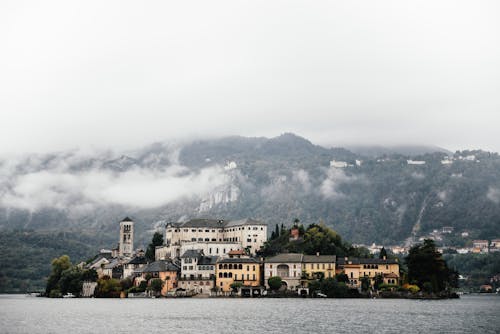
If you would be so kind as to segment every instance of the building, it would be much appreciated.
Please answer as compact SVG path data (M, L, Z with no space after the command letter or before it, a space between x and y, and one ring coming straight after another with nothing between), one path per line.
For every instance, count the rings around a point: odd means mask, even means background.
M450 234L453 233L454 229L455 228L448 226L444 226L446 227L442 227L442 233Z
M489 244L488 240L473 240L473 253L488 253L488 250Z
M261 262L244 254L242 251L234 251L230 253L228 258L224 258L217 261L216 270L216 285L218 290L223 294L227 295L235 291L238 295L251 297L261 295L263 290L261 282Z
M120 237L118 249L118 257L132 257L133 253L134 235L134 223L129 217L125 217L120 223Z
M297 253L284 253L265 259L264 268L264 279L266 288L269 288L268 281L269 277L279 276L282 280L283 289L295 290L301 286L302 268L303 259L304 255Z
M203 250L187 250L181 257L181 274L178 280L178 287L185 290L188 293L205 294L209 295L214 291L215 283L216 268L217 256L205 256Z
M135 285L137 286L143 281L148 280L148 286L152 279L161 279L164 284L161 291L161 295L166 296L169 291L173 291L177 288L178 282L178 276L180 271L180 267L170 261L155 261L138 270L137 272L139 276L135 281Z
M317 278L315 279L324 278L334 278L336 270L336 255L321 255L318 253L315 255L303 255L302 266L302 276L306 278Z
M378 275L382 276L384 283L396 285L399 284L399 264L397 259L387 259L384 257L383 259L371 258L373 259L365 258L339 258L337 260L337 268L336 270L337 274L342 273L346 274L349 281L348 286L352 288L361 288L361 279L365 277L369 278L371 286L375 283L375 279Z
M145 257L143 256L135 256L134 258L129 261L124 263L123 266L123 278L132 277L133 277L135 272L136 272L147 265L147 261Z
M247 219L231 221L208 219L195 219L181 223L168 223L165 228L165 246L157 249L157 254L159 258L174 258L182 256L182 244L191 242L193 248L199 249L203 248L206 254L212 254L217 256L216 250L224 254L224 247L228 253L232 249L248 249L250 254L255 254L264 244L267 239L267 225L261 222L251 219ZM201 244L198 247L195 243ZM209 249L212 248L212 253Z
M500 239L492 239L490 245L490 252L496 252L500 251Z

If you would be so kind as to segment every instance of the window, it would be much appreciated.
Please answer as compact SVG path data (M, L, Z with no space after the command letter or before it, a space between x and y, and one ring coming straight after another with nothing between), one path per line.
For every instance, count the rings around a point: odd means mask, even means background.
M229 264L229 268L227 269L233 269L233 268L232 264Z
M196 241L196 238L191 238L191 241Z
M273 267L271 263L270 266L271 270Z
M212 254L212 248L209 248L209 254Z
M248 264L246 270L249 271L251 270L248 268L250 268Z
M222 264L219 264L219 269L222 269L223 268Z
M253 274L253 277L252 277L255 282L256 279L255 274Z
M188 232L188 229L184 229L184 232Z
M223 286L223 282L221 282L220 284L221 288Z
M296 269L296 264L295 265L294 263L293 268Z
M203 241L203 238L198 238L198 241Z
M205 232L209 232L211 231L207 229L206 231L205 229Z
M248 242L250 243L252 240L253 239L248 238L247 241Z
M242 270L242 264L239 264L238 267L238 269Z
M353 272L351 272L350 275L351 278L353 278Z
M196 232L196 229L192 229L191 232Z
M255 265L253 265L253 271L255 271Z
M203 232L203 230L201 229L199 229L198 232Z

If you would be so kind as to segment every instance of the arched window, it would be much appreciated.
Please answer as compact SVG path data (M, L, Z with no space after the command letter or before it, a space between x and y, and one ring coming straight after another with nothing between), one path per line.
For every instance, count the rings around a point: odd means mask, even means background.
M223 267L224 269L228 269L228 265L226 264L224 264Z
M222 264L219 264L219 269L222 269L223 268Z
M233 269L233 268L232 264L229 264L228 269Z
M229 278L232 278L232 272L229 272Z
M248 264L246 270L249 271L250 269L248 268L250 268Z
M353 272L351 272L350 275L351 278L353 278Z
M243 268L242 264L239 264L238 269L242 269Z
M226 275L228 275L226 271L225 273L224 271L223 276L225 278L229 277Z
M219 278L222 278L222 273L219 273Z
M255 265L253 265L253 271L255 271Z

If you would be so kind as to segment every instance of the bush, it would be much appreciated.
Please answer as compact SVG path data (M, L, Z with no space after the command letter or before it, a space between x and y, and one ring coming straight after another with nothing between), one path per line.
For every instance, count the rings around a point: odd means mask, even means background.
M57 289L54 289L50 291L49 296L51 298L61 298L62 296L61 291Z
M418 293L420 291L420 287L419 289L418 285L412 284L404 284L402 287L403 289L408 291L414 294Z
M277 276L273 276L268 279L268 284L271 290L276 291L280 289L282 285L282 281L281 277Z

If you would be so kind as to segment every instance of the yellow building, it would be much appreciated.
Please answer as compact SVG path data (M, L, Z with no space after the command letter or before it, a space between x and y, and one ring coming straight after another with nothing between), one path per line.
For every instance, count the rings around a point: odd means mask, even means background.
M397 259L386 259L385 257L382 259L346 258L337 258L337 273L345 272L349 280L348 285L353 288L361 288L361 279L364 277L369 277L372 287L376 276L381 275L384 283L389 284L398 285L400 277L399 272L399 264Z
M303 255L302 264L302 275L309 279L318 278L333 278L335 277L336 261L336 255L320 255L319 253L315 255Z
M243 255L243 251L234 251L229 253L229 258L221 259L216 263L216 286L218 287L219 291L226 295L235 292L239 295L246 296L255 296L260 295L262 291L261 278L261 263L259 260ZM240 283L233 286L233 283Z

